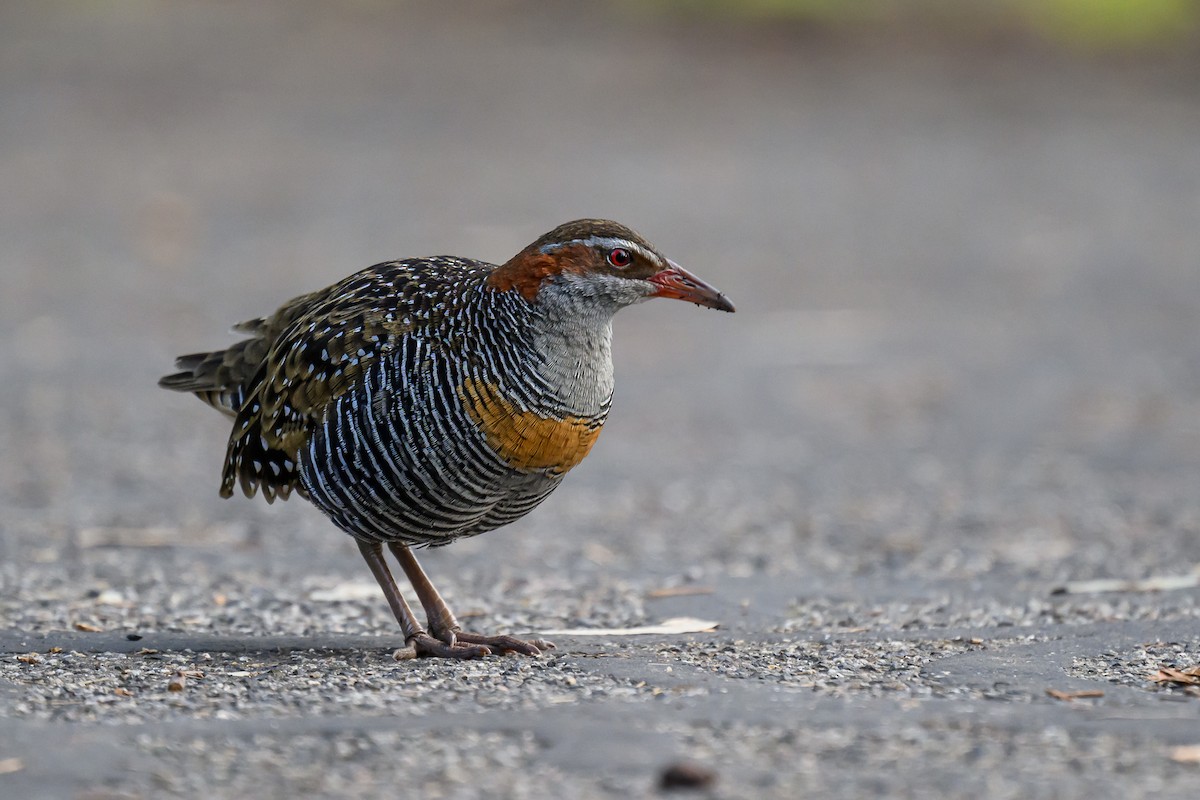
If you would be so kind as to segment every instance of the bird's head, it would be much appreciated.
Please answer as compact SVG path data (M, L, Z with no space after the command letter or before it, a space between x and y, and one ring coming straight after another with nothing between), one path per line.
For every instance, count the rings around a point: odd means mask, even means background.
M520 292L529 302L544 302L554 299L591 301L615 310L654 297L673 298L732 313L735 307L721 292L665 257L638 234L618 223L606 220L585 219L566 223L542 236L492 273L488 281L494 289Z

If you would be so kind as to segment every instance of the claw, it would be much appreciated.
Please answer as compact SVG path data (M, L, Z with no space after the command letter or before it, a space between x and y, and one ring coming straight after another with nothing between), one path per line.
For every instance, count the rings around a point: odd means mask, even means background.
M539 656L543 650L553 649L555 645L543 639L523 640L512 636L504 635L490 636L461 631L454 631L457 641L470 643L489 647L504 653L517 653L534 657Z
M469 660L481 658L492 655L493 650L485 645L469 645L465 646L452 643L447 643L422 631L414 636L407 642L405 647L397 650L392 656L397 660L406 660L421 657L429 657L448 658L460 660Z

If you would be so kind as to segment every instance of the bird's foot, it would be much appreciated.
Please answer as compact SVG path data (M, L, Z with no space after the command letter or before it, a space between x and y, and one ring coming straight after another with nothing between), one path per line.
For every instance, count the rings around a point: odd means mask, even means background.
M406 643L405 647L396 651L393 656L397 661L423 657L448 658L462 660L478 659L492 654L493 650L482 643L459 644L453 641L448 643L423 631L411 637Z
M540 655L542 651L556 648L553 643L540 638L525 640L506 635L499 635L491 636L457 630L453 631L454 642L483 646L501 654L516 653L535 657Z

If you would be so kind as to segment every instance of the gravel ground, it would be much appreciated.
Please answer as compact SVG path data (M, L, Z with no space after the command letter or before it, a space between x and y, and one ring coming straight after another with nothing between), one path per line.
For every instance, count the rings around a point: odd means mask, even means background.
M585 4L473 4L453 12L402 4L257 3L251 8L152 2L99 7L15 1L0 8L0 411L0 727L0 795L26 798L208 796L640 797L654 795L671 765L690 764L715 776L694 792L711 797L1194 797L1200 788L1200 623L1200 337L1200 139L1200 68L1193 58L1093 61L1012 42L838 34L727 20L679 20ZM733 317L662 302L625 312L616 324L617 399L602 441L553 498L511 529L422 554L423 565L470 628L549 635L559 647L538 659L496 658L465 664L396 660L397 630L353 545L304 502L267 505L215 496L228 423L198 403L153 386L176 354L228 343L227 326L384 258L447 252L500 261L558 222L584 215L622 219L735 300ZM1181 588L1096 593L1086 581L1166 579ZM685 617L692 632L627 635L613 631Z

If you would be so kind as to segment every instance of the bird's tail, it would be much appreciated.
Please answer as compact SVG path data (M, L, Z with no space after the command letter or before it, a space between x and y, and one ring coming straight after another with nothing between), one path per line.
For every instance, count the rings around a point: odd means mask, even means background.
M157 383L160 387L176 391L192 393L211 406L230 416L235 416L245 402L249 384L265 357L267 348L266 342L259 337L238 342L225 350L185 355L178 358L175 364L177 372L162 377Z

